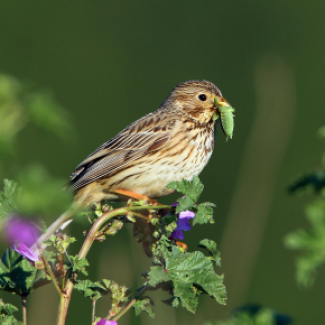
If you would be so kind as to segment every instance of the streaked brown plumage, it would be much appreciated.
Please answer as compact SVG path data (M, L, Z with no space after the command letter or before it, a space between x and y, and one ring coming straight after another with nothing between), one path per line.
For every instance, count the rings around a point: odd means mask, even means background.
M145 116L131 124L113 138L102 145L84 160L72 173L70 186L75 192L75 205L89 206L96 202L104 200L126 200L128 196L122 195L132 193L134 197L138 197L134 194L155 198L167 195L174 191L165 186L173 180L192 179L194 175L198 175L206 165L213 151L215 127L217 120L213 121L216 107L215 100L218 106L229 106L222 96L220 90L210 82L193 80L182 83L175 87L158 110ZM39 239L40 244L46 240L59 229L64 229L72 220L75 211L73 207L58 218Z
M152 198L156 198L170 194L174 191L166 187L170 181L185 179L191 180L194 175L198 175L206 165L212 153L214 145L214 133L216 122L211 119L215 111L214 99L217 98L218 102L225 102L219 89L213 84L207 81L199 81L195 80L182 83L175 87L157 111L150 113L131 124L113 138L102 145L84 160L72 173L71 187L75 192L75 201L80 204L87 205L104 200L124 200L124 196L113 192L119 189L131 191Z

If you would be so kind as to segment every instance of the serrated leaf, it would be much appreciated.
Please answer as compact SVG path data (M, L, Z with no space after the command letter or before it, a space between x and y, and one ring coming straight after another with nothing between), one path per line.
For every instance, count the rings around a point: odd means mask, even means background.
M186 196L188 197L195 202L197 202L199 197L202 192L204 187L203 185L197 176L194 176L191 182L187 180L183 179L182 181L175 181L171 182L166 186L177 191L178 192L182 193Z
M58 253L63 254L65 253L67 249L70 244L75 242L76 240L76 238L75 237L71 237L65 234L63 234L59 236L55 235L52 235L48 240L43 243L47 245L48 246L53 247Z
M150 268L150 272L148 274L149 279L149 284L154 287L159 283L162 282L169 281L169 278L166 271L163 267L159 266L154 266Z
M42 278L45 278L45 274L44 270L38 270L25 258L24 258L17 252L12 249L7 249L2 257L0 264L0 284L2 289L7 291L14 292L20 295L28 295L34 284Z
M142 312L146 312L149 316L150 317L154 318L155 316L155 314L151 306L153 305L153 303L150 299L146 297L142 297L141 300L137 300L135 304L133 306L135 311L135 315L137 316Z
M185 197L180 198L176 201L179 203L176 208L176 213L177 213L188 210L192 210L193 206L195 205L195 201L191 198L189 196L185 196Z
M200 241L200 247L202 247L208 250L210 253L211 258L215 261L218 266L221 266L221 262L220 253L217 249L217 245L214 241L206 239Z
M110 315L117 315L122 308L123 307L122 305L123 303L128 301L129 299L127 295L128 289L124 286L119 286L116 282L112 281L112 283L110 287L112 300L112 307L110 311L109 312Z
M18 308L15 306L8 303L6 305L1 298L0 300L0 314L2 315L6 315L10 316L13 315L14 312L18 311Z
M173 281L175 282L174 293L175 297L179 298L182 305L184 307L189 311L193 313L195 313L196 308L198 304L198 299L195 293L195 291L193 287L188 285L187 283L184 283L180 281Z
M80 259L79 259L78 255L74 256L69 256L71 261L73 265L72 266L72 271L74 272L79 271L85 275L88 275L88 273L85 268L87 267L85 266L89 266L89 265L88 261L84 257Z
M104 279L100 281L93 282L87 279L88 280L81 280L83 281L78 280L75 285L74 288L75 289L82 292L84 296L89 298L92 300L96 300L103 296L108 294L109 292L110 294L110 288L112 281Z
M193 221L193 225L198 224L214 223L213 216L213 207L215 207L216 206L212 203L207 202L205 203L199 204L197 207L197 211L195 217Z
M184 253L177 247L173 245L172 252L166 252L164 257L166 262L166 268L156 266L151 268L149 273L150 285L154 286L163 281L172 281L174 288L174 296L180 299L181 304L187 309L192 312L195 312L198 301L197 297L202 291L213 297L221 304L225 304L226 296L226 292L223 283L223 276L220 276L215 273L211 260L202 253L197 251L192 253Z

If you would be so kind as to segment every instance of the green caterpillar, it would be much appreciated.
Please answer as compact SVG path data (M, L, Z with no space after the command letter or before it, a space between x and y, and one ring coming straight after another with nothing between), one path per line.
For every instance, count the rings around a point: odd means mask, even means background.
M228 138L232 139L234 126L234 116L233 114L235 110L230 106L226 104L219 103L215 97L215 107L216 111L213 117L213 121L219 118L220 116L222 130L226 136L227 140Z

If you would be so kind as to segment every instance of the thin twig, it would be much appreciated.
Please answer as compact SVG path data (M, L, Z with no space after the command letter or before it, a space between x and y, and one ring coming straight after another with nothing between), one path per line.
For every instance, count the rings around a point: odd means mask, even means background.
M148 289L149 285L148 283L147 285L145 285L133 299L122 309L121 310L112 320L116 321L128 311L135 303L140 296L141 295ZM110 315L109 315L105 318L108 319Z
M133 210L132 215L133 216L143 219L147 221L150 221L150 218L138 212L134 212Z
M36 243L38 248L41 254L42 259L45 267L49 276L50 276L55 287L60 295L62 295L62 291L53 273L51 268L48 263L47 259L46 259L44 251L41 246L37 241Z
M27 325L27 296L25 295L21 295L22 303L22 308L23 324L26 325Z
M92 301L92 325L95 325L95 312L96 304L97 300L96 299Z
M86 257L96 237L98 231L102 226L106 222L114 217L123 215L130 211L146 210L150 210L171 209L171 206L165 205L147 205L145 206L135 206L119 208L109 211L98 218L93 224L85 239L83 244L78 254L79 259ZM77 272L75 272L72 279L67 279L67 284L65 290L65 294L61 295L60 307L59 308L56 325L64 325L66 319L67 313L73 290L74 286L74 282L77 276ZM135 302L131 303L134 304Z

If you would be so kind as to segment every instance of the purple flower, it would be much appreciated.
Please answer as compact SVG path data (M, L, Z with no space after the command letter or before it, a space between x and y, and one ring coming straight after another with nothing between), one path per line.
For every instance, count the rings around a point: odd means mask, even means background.
M102 319L95 324L97 325L118 325L118 324L117 322L113 320L111 321L104 319Z
M14 250L16 251L24 257L31 261L35 262L36 261L40 261L40 259L35 252L34 252L23 243L19 243L16 247L16 245L13 245Z
M31 262L40 261L40 260L36 253L31 250L30 248L36 241L40 234L39 228L32 222L22 218L23 217L15 216L10 218L9 218L4 228L4 236L6 240L13 248L15 250L24 257L31 261Z
M189 231L191 228L191 226L189 222L189 219L193 219L195 217L195 213L191 211L187 210L179 213L178 219L177 222L177 228L174 230L169 238L172 239L178 239L182 240L184 239L184 235L183 231Z
M4 227L4 235L6 240L9 244L13 244L20 243L24 244L28 247L30 247L34 244L41 233L39 229L35 224L30 221L18 216L14 216L9 219Z

